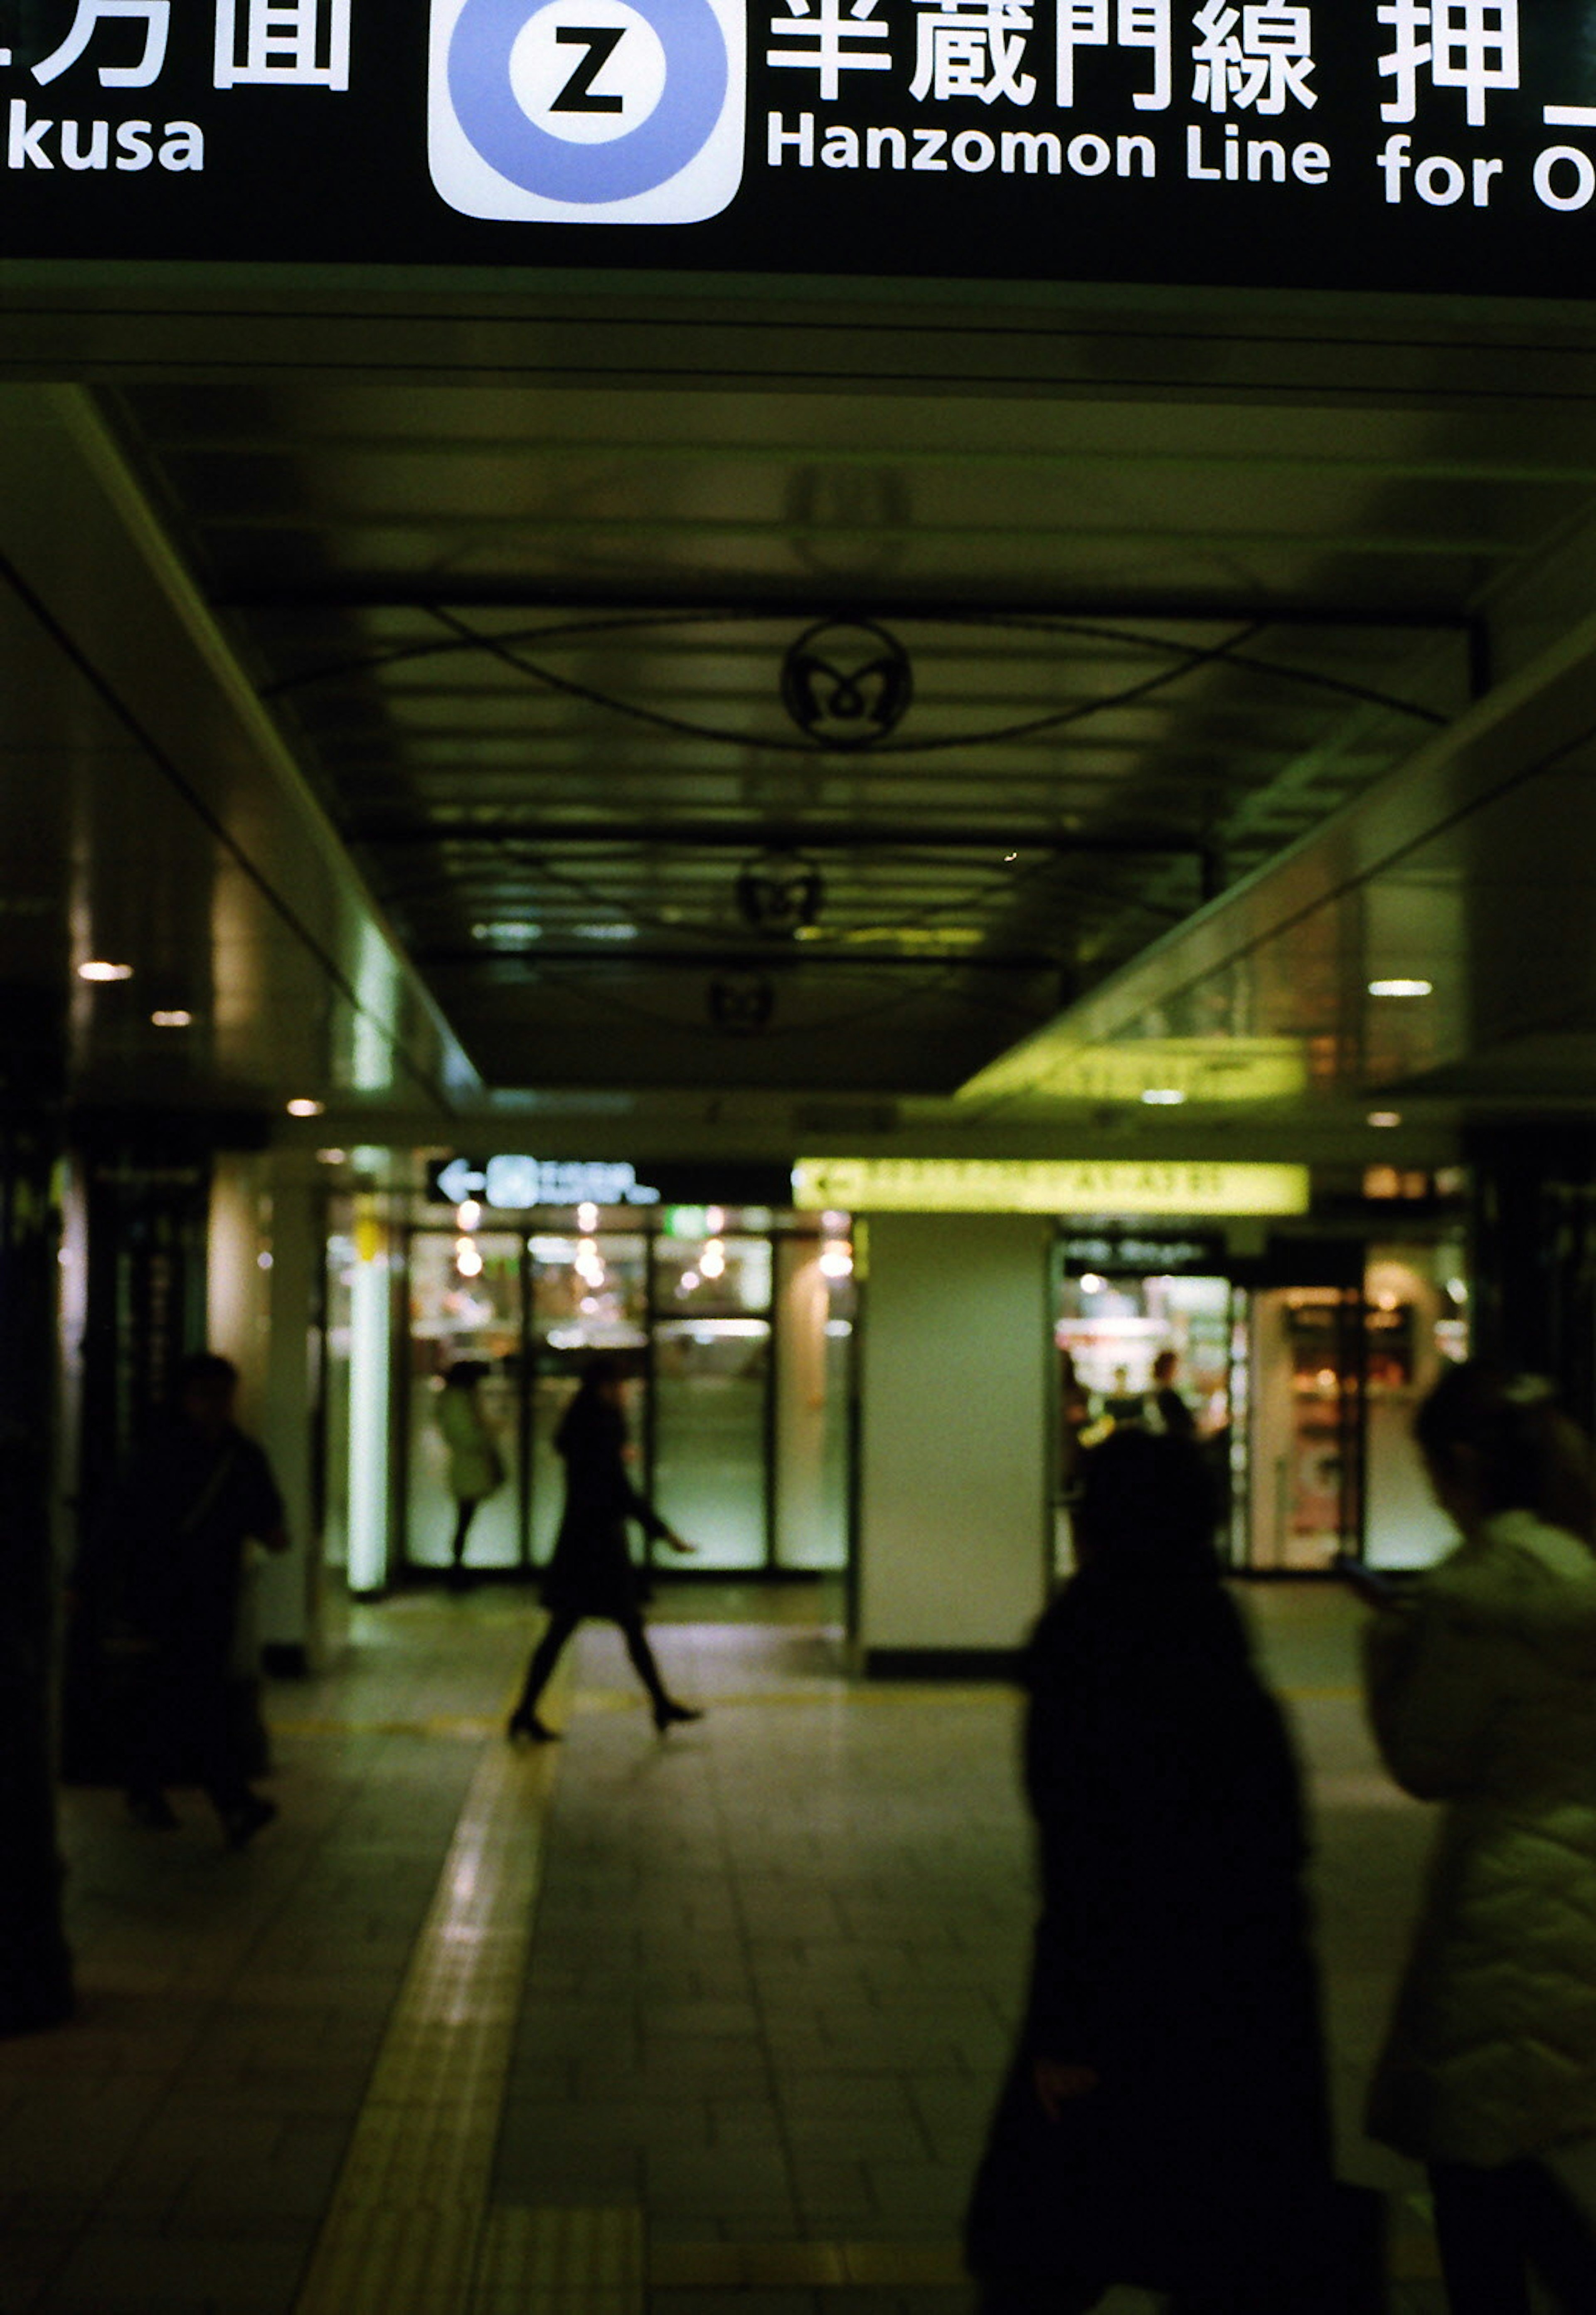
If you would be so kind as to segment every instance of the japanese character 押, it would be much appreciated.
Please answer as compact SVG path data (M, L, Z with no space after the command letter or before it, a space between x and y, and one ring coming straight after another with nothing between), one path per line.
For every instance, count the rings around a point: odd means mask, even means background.
M1309 110L1317 104L1317 93L1308 85L1308 75L1313 71L1311 8L1305 5L1226 5L1226 0L1208 0L1192 21L1199 37L1193 52L1195 67L1194 98L1216 113L1224 113L1231 104L1264 114L1282 113L1290 96Z
M772 19L769 29L772 40L786 38L803 46L766 51L767 66L818 71L820 94L823 101L835 102L839 94L841 73L850 70L890 70L891 58L878 47L864 48L865 43L885 43L891 36L887 23L872 21L876 0L849 0L845 15L844 0L787 0L790 16Z
M1153 88L1134 93L1133 103L1139 111L1167 110L1172 99L1173 63L1171 0L1058 0L1057 102L1064 110L1075 102L1075 51L1077 48L1110 46L1112 13L1113 38L1121 49L1147 49L1154 52Z
M1390 0L1377 10L1379 22L1392 27L1396 47L1379 60L1379 72L1395 82L1394 94L1381 104L1382 118L1389 121L1411 121L1416 117L1419 73L1427 67L1433 86L1463 89L1467 96L1467 120L1470 126L1484 126L1487 94L1494 91L1516 89L1520 84L1518 0Z
M215 85L221 90L243 84L324 86L341 93L349 87L350 0L216 0Z
M1035 93L1034 76L1019 71L1032 26L1031 0L916 0L920 11L917 24L917 66L910 93L919 101L930 93L937 102L956 96L974 96L989 104L1002 95L1021 105L1029 105Z
M100 66L98 80L103 87L143 87L154 84L164 66L170 27L170 0L79 0L75 20L61 45L32 67L32 75L40 84L49 84L84 57L100 23L120 19L141 21L144 26L144 50L138 62L131 66Z

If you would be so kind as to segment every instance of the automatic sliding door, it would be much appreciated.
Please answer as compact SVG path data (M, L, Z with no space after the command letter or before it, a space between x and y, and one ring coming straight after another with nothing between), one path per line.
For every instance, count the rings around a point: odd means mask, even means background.
M653 1340L653 1496L661 1516L699 1551L689 1566L702 1572L744 1572L766 1567L770 1558L771 1364L772 1249L768 1237L729 1237L698 1241L663 1238L656 1242Z

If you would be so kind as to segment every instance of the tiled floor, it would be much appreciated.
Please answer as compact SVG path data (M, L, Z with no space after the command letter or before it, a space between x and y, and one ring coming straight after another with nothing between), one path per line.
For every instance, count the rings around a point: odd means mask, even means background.
M483 2146L480 2211L415 2190L431 2250L458 2224L474 2230L474 2284L413 2285L407 2305L445 2315L507 2315L510 2306L625 2315L646 2277L655 2315L962 2315L969 2302L953 2252L963 2197L1019 1991L1030 1901L1026 1832L1014 1781L1015 1705L1001 1690L849 1686L832 1636L801 1623L717 1622L740 1604L691 1590L667 1600L657 1642L671 1685L711 1707L705 1722L656 1741L614 1633L590 1627L573 1668L566 1742L538 1767L505 1762L499 1729L532 1617L512 1594L401 1601L355 1618L355 1649L338 1673L273 1695L282 1820L242 1857L223 1851L197 1800L178 1834L139 1833L103 1792L66 1796L71 1915L84 1998L80 2020L63 2033L0 2046L0 2315L293 2315L332 2256L323 2218L351 2202L350 2151L397 2080L448 2073L467 2029L492 2040L480 1971L510 1953L526 1991L479 2094L503 2107ZM1440 2311L1409 2172L1358 2137L1355 2111L1410 1904L1425 1814L1393 1795L1370 1754L1351 1690L1350 1612L1340 1594L1284 1587L1249 1595L1272 1673L1290 1693L1319 1802L1321 1917L1348 2172L1394 2189L1401 2315ZM487 1810L501 1852L540 1851L542 1885L531 1922L513 1877L499 1914L474 1915ZM400 2048L429 1953L456 1973ZM1151 2304L1125 2292L1106 2315Z

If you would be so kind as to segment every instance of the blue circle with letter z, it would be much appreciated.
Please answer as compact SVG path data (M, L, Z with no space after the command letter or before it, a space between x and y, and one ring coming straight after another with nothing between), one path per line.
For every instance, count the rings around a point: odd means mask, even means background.
M540 12L524 0L466 0L449 43L448 89L461 129L491 167L528 193L576 203L607 203L647 192L675 176L703 148L717 124L726 99L729 72L725 39L708 0L627 0L655 30L666 55L665 93L652 113L631 133L602 144L576 144L550 135L528 118L516 96L512 82L512 50L524 28Z

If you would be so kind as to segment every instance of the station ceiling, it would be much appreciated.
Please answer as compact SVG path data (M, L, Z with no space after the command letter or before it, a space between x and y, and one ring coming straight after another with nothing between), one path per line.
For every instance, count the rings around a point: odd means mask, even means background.
M927 304L552 296L45 293L12 283L1 539L11 576L0 630L14 702L1 937L33 957L121 943L140 949L138 990L83 1027L83 1084L108 1098L191 1088L274 1103L290 1083L368 1104L681 1118L713 1099L774 1147L909 1124L926 1135L1036 1131L1072 1119L1150 1131L1137 1078L1174 1078L1203 1118L1299 1129L1306 1105L1359 1127L1371 1091L1408 1086L1439 1117L1516 1090L1507 1045L1583 1033L1538 1003L1477 1019L1464 983L1486 932L1469 895L1503 852L1459 836L1404 874L1371 851L1348 887L1334 833L1413 796L1412 847L1462 809L1454 762L1490 703L1573 633L1590 593L1579 545L1596 486L1592 350L1578 321L1537 310L1336 300ZM1513 849L1513 892L1561 878L1557 926L1583 924L1587 881L1555 833L1584 795L1583 773L1563 758L1563 790ZM1447 982L1423 1031L1366 1016L1370 961L1402 951ZM1547 736L1497 725L1477 803ZM143 999L159 992L205 1032L181 1062Z

